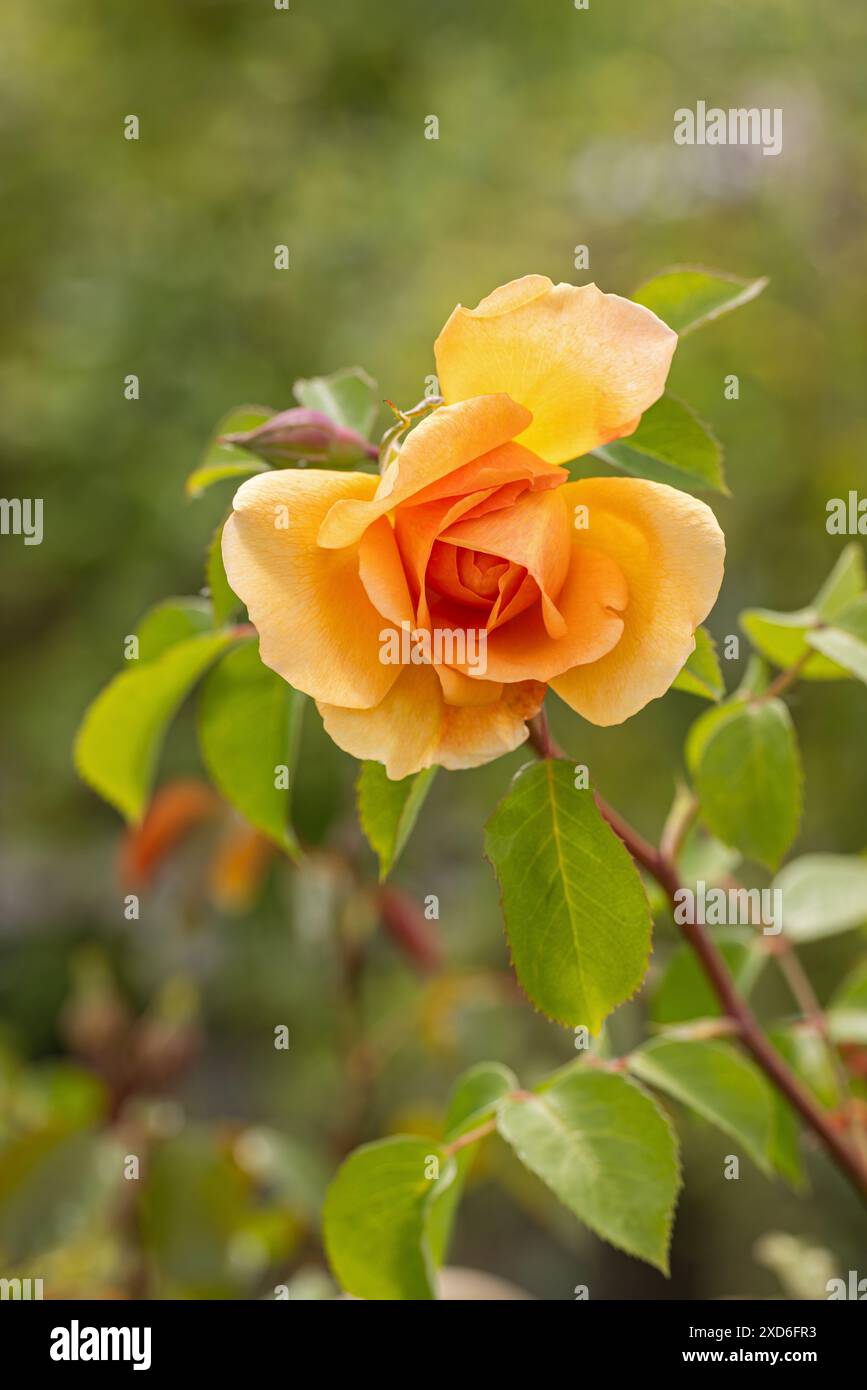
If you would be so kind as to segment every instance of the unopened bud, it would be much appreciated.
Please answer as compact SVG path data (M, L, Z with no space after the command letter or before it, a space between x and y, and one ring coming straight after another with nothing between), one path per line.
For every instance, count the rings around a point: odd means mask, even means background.
M321 412L299 407L277 413L253 431L223 435L220 442L236 445L256 454L268 462L277 465L301 461L319 464L347 465L365 459L378 457L377 449L356 432L337 425Z

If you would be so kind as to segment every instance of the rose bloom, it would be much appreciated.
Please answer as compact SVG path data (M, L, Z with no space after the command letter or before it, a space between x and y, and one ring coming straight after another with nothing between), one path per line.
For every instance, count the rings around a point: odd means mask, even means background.
M518 747L527 737L526 721L539 710L548 685L575 711L598 726L619 723L667 691L694 647L694 632L714 604L723 574L724 537L709 507L669 486L623 476L570 482L563 463L634 431L643 412L662 394L677 335L648 309L589 285L576 288L533 275L502 286L472 310L456 307L435 344L443 404L413 429L384 474L283 470L260 474L241 485L222 536L226 574L259 634L261 659L296 688L314 697L331 739L357 758L378 760L396 780L436 763L452 770L480 765ZM394 664L382 659L383 634L403 627L436 637L438 629L485 638L486 663ZM427 650L455 656L455 643L429 640Z

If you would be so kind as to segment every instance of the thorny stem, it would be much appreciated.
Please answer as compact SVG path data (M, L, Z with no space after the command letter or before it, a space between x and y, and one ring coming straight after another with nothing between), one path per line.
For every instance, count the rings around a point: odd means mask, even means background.
M754 1014L740 994L717 947L701 923L684 921L682 929L726 1014L736 1025L742 1043L768 1078L820 1140L833 1160L863 1198L867 1198L867 1166L842 1135L834 1128L830 1115L821 1108L765 1036ZM682 886L675 863L643 837L598 795L594 794L600 812L633 857L660 885L673 905ZM546 716L543 710L529 722L529 741L542 758L565 758L565 754L551 739Z

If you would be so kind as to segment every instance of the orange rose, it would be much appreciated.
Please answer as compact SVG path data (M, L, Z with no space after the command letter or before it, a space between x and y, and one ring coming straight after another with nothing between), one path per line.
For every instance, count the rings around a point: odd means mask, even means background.
M259 474L240 487L222 537L226 573L259 633L261 659L297 688L315 697L329 735L355 757L383 761L390 778L400 778L435 763L453 769L480 765L520 745L549 685L575 710L597 725L617 724L666 692L694 647L694 632L715 601L723 575L724 538L707 505L671 487L626 477L571 482L560 464L635 430L642 413L662 394L677 336L649 310L589 285L577 288L530 275L495 291L474 310L457 307L435 343L444 404L414 428L384 474L284 470Z

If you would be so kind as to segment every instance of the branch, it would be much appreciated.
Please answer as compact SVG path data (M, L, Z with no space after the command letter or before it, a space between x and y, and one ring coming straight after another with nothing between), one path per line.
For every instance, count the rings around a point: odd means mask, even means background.
M819 1139L833 1160L863 1198L867 1198L867 1167L834 1127L831 1118L817 1103L765 1036L751 1009L740 995L716 945L701 924L685 922L682 926L683 934L695 953L725 1013L737 1026L738 1036L763 1072ZM594 794L600 812L633 857L660 885L674 906L681 885L677 869L673 861L645 839L598 795ZM565 758L565 754L550 737L546 716L543 710L529 722L529 742L543 758Z

